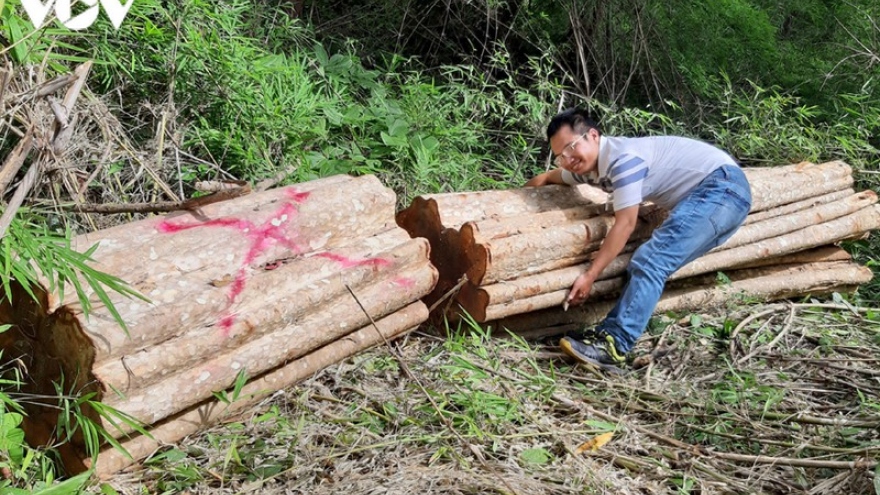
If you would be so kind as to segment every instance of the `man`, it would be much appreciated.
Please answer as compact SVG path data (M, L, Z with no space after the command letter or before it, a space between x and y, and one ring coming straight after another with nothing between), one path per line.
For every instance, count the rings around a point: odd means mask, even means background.
M741 169L728 154L706 143L688 138L669 136L631 138L603 136L585 111L578 109L568 109L553 118L547 128L547 135L558 168L532 178L525 186L590 183L599 185L612 194L615 221L587 270L576 279L567 298L568 303L578 305L586 300L596 279L625 246L636 226L640 202L649 201L670 211L669 216L634 253L627 269L628 280L617 303L602 322L591 332L585 332L584 340L565 336L559 343L563 351L581 362L604 366L620 364L644 331L670 275L686 264L727 240L743 222L751 207L751 191L747 180Z

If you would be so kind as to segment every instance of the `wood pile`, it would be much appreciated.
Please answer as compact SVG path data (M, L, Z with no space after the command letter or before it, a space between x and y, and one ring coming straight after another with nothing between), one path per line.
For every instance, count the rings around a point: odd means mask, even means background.
M432 258L442 277L428 299L431 303L456 290L455 303L446 306L445 317L456 317L462 310L479 322L495 321L501 327L520 332L568 324L596 323L609 311L632 252L663 220L666 213L647 204L641 208L639 224L627 248L602 274L586 304L563 312L562 305L574 280L587 269L591 255L596 251L615 220L605 203L607 195L589 186L547 186L539 188L430 195L417 198L410 207L398 214L398 223L414 236L426 237L433 244ZM818 164L804 163L781 167L745 169L753 192L753 207L743 227L726 243L674 273L657 311L697 309L745 295L765 300L851 289L871 279L871 270L853 264L845 253L831 245L843 240L861 237L880 226L880 211L874 191L854 192L851 167L841 161ZM711 274L722 270L731 283L719 285Z
M29 393L54 396L53 382L63 383L67 392L96 393L94 399L144 424L153 438L138 434L123 420L110 421L88 407L86 412L120 442L135 460L148 455L164 442L175 442L224 415L251 404L361 350L397 336L427 320L428 310L420 299L432 290L439 276L429 261L430 246L424 238L412 238L394 223L395 194L373 177L336 176L211 204L191 212L161 216L84 235L73 240L76 249L84 252L96 244L94 267L127 281L149 301L109 294L128 332L122 330L97 295L91 294L93 309L86 317L70 289L61 301L47 287L37 288L39 302L22 294L14 302L0 301L0 322L14 325L3 339L4 359L21 359L29 374ZM55 409L35 406L28 416L27 430L32 443L50 441L59 417ZM108 446L97 459L97 473L109 475L134 461ZM80 438L62 450L69 468L81 470L91 462L85 458ZM231 406L217 399L215 393L231 389L245 376L248 381Z

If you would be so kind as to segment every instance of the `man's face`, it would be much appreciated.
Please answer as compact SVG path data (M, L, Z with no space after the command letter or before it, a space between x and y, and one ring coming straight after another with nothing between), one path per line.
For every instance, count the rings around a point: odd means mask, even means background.
M575 132L571 127L566 125L560 128L550 139L551 150L556 158L556 164L562 168L578 175L585 175L597 169L598 165L599 139L599 132L595 129L590 129L587 133L582 135Z

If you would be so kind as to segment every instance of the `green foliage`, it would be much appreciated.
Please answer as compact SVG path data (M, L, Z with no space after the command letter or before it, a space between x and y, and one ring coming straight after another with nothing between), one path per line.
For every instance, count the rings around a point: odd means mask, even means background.
M778 66L780 57L775 41L775 31L765 11L744 0L722 0L711 2L704 2L697 0L680 0L675 2L661 1L649 2L647 9L655 20L657 32L665 39L665 48L669 49L674 62L690 87L700 94L715 86L714 77L724 72L747 76L755 74L769 74Z
M224 170L250 181L273 176L280 170L292 170L290 180L302 181L339 173L377 174L402 194L402 201L419 193L492 187L525 180L523 163L536 157L534 142L522 138L521 132L533 133L549 115L548 97L558 90L549 81L549 61L536 58L516 70L503 48L494 52L492 66L507 77L496 80L469 66L443 66L441 78L410 70L416 62L391 55L381 61L381 68L366 67L353 44L342 44L335 50L315 40L309 30L299 22L271 9L256 15L250 2L235 0L217 3L188 2L182 6L162 6L150 2L137 6L119 32L101 34L102 40L91 49L97 58L109 62L96 69L107 87L128 86L127 94L162 105L172 100L187 122L183 144L191 153L220 163ZM217 172L202 165L183 169L185 181L208 178ZM515 82L526 74L535 78L534 89L522 89ZM175 29L168 29L168 21L174 19Z
M31 288L41 284L41 277L47 281L49 292L57 292L62 300L68 286L72 286L81 304L84 314L88 315L92 307L88 290L94 293L124 330L125 324L109 298L108 290L128 296L144 298L117 277L99 271L88 264L97 245L81 254L70 247L69 232L62 236L54 232L38 217L19 210L18 216L11 224L6 234L0 241L0 280L3 290L2 295L14 304L11 283L16 282L32 297L36 297Z
M9 494L70 494L79 493L80 488L84 485L91 473L88 472L60 483L55 483L58 473L53 458L43 450L30 447L25 441L25 435L22 425L24 411L21 405L28 398L16 393L22 383L19 369L12 363L4 363L2 352L0 352L0 468L9 475L0 480L0 493ZM1 325L0 333L8 330L10 325Z
M348 2L319 2L312 20L291 18L284 5L237 0L169 2L138 0L118 32L103 20L85 33L73 33L55 26L35 31L19 14L19 0L8 0L0 6L0 31L6 42L2 52L17 64L70 62L96 58L91 87L96 93L120 95L121 117L140 145L156 137L149 112L170 111L181 134L180 148L236 177L253 181L289 171L288 181L303 181L334 174L375 174L395 189L403 206L416 194L513 186L546 167L543 128L560 103L588 105L602 115L605 133L626 135L683 134L713 141L749 165L775 165L806 160L844 159L855 167L860 187L878 188L876 169L880 112L877 27L880 10L871 2L728 0L707 3L694 0L598 2L443 2L424 7L415 23L407 2L366 2L354 16ZM525 427L530 423L524 400L549 398L557 387L556 369L529 356L518 363L518 376L530 384L519 396L507 396L493 372L498 362L497 349L530 350L521 340L498 346L471 320L471 331L451 332L441 351L452 356L438 370L459 387L432 396L439 408L422 402L411 408L398 397L343 409L350 424L376 437L416 424L435 428L423 441L435 451L430 462L459 458L459 446L439 441L448 423L468 439L497 441L503 424ZM49 229L38 215L17 219L0 245L0 280L8 294L13 280L27 287L42 276L61 291L72 286L88 311L90 289L106 305L109 289L133 295L120 281L89 269L88 256L70 251L66 238ZM51 485L57 476L48 457L20 443L18 396L0 392L3 417L0 446L6 446L15 486L36 489ZM731 369L725 381L707 393L721 411L746 402L765 412L785 399L784 391L761 384L754 376ZM282 473L285 463L262 465L259 445L246 444L238 434L215 441L226 453L220 473L244 473L252 480ZM153 459L154 466L174 465L162 472L159 490L181 491L212 477L193 465L190 453L172 448ZM81 396L60 402L75 419L62 425L64 438L80 427L91 449L110 438L82 414L88 406L112 422L136 423ZM725 349L734 321L718 323L691 322L695 333ZM516 461L535 467L555 462L559 453L540 444L517 453ZM183 186L218 175L216 167L191 162L180 164ZM848 244L858 260L876 267L878 241L876 237ZM371 373L397 374L397 360L382 356L363 365ZM336 439L345 451L358 447L363 435L347 433ZM234 402L246 381L243 373L230 392L217 392L218 399ZM670 478L678 491L692 492L693 480L685 475ZM284 424L283 439L301 437L301 424ZM875 300L879 285L865 287L860 295L866 302ZM729 424L719 421L716 433L727 433ZM272 414L264 422L284 422Z
M76 44L84 41L85 34L70 31L62 26L56 27L47 26L37 30L22 14L23 10L19 0L0 1L0 38L5 40L0 51L0 55L8 55L11 60L18 64L48 64L51 68L63 72L68 72L64 64L84 62L88 60L84 55L85 51Z
M717 94L717 100L725 103L718 108L720 122L709 126L714 140L721 146L746 163L768 165L837 159L843 159L855 167L856 171L872 165L880 156L880 152L871 140L876 129L880 129L880 113L871 105L865 104L875 98L869 93L840 95L833 114L825 114L817 107L802 104L800 98L781 92L778 88L766 89L752 83L750 91L734 89L729 81L724 89Z

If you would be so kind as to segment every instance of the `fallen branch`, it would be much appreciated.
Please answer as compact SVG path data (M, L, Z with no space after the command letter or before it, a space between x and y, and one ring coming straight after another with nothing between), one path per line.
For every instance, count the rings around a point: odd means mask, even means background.
M39 167L39 163L33 163L29 169L22 181L19 185L9 204L0 218L0 240L4 237L6 232L19 208L20 208L25 198L35 183L37 176Z
M878 466L878 461L863 459L855 461L836 461L813 459L803 459L783 457L775 457L760 455L753 455L737 454L721 452L712 452L711 454L716 457L737 462L741 462L755 464L765 464L782 465L794 467L820 468L849 470L860 469L866 470L873 469Z
M0 195L4 194L7 188L21 168L28 155L33 147L34 141L34 127L30 126L26 132L25 136L18 142L13 150L9 154L0 170Z
M117 214L122 213L161 213L179 211L196 211L204 206L246 195L251 192L250 186L246 185L235 188L226 189L204 196L183 201L176 201L149 203L114 204L84 204L62 205L61 209L83 213Z
M785 321L783 329L778 334L766 347L768 351L774 347L784 336L791 328L791 325L794 319L795 313L796 311L794 306L790 304L790 313L788 317ZM761 352L763 348L759 348L751 352L737 361L737 364L742 364L755 356ZM733 345L733 340L731 340L731 345Z

